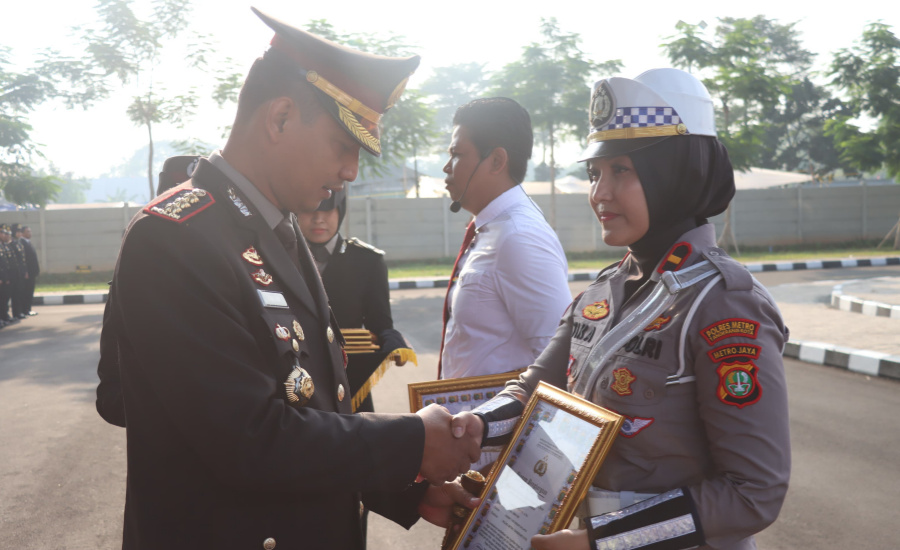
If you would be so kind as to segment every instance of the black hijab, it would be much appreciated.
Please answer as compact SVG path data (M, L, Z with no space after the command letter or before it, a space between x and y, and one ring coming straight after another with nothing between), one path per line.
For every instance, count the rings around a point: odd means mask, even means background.
M641 279L626 286L626 294L630 295L649 278L658 263L682 234L707 222L708 218L725 211L735 192L734 174L726 149L716 137L694 135L672 137L650 146L633 151L628 154L640 179L647 202L649 217L649 229L643 237L628 247L641 267Z

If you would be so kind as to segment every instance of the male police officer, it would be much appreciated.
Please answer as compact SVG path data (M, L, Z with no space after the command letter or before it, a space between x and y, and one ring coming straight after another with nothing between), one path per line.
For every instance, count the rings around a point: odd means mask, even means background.
M453 478L477 458L480 436L459 431L445 410L435 406L416 415L352 414L340 336L312 259L290 212L311 211L357 175L359 148L380 154L379 117L395 103L419 58L388 58L365 55L318 38L256 11L275 32L271 47L252 67L240 95L237 115L225 149L200 162L190 179L149 203L127 228L111 289L112 306L104 325L115 337L128 438L128 469L123 548L359 548L362 543L359 527L360 497L375 510L408 527L422 514L431 521L447 522L452 488L412 484L418 474L435 483Z

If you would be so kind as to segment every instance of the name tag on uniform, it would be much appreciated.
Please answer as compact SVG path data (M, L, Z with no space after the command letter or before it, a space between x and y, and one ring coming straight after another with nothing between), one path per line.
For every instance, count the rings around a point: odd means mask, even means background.
M266 291L257 289L261 302L264 307L281 308L287 309L289 307L285 298L281 292L271 291Z

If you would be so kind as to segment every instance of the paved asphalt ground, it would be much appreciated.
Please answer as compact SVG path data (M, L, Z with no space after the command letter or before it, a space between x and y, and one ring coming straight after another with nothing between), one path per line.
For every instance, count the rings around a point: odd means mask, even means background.
M94 411L95 372L102 308L100 304L38 307L40 315L0 331L0 549L112 549L120 546L125 479L125 431L105 424ZM790 395L794 469L790 491L779 521L757 537L760 549L890 549L898 547L896 495L900 493L900 382L786 359ZM794 337L900 354L900 320L872 317L827 308L831 288L843 280L900 275L900 268L857 268L756 274L778 300ZM443 293L441 289L393 291L395 321L417 350L421 365L392 369L375 391L375 407L383 412L407 411L406 383L434 379ZM380 517L370 516L370 550L438 548L441 531L420 521L409 533ZM588 283L572 283L573 293L581 291Z

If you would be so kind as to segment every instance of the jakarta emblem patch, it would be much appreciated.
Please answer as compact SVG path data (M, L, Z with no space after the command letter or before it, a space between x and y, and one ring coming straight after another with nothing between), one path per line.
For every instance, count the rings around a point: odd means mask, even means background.
M758 402L761 397L762 389L757 377L758 367L751 361L746 362L724 363L715 370L719 376L719 384L717 390L717 396L723 403L741 408Z

